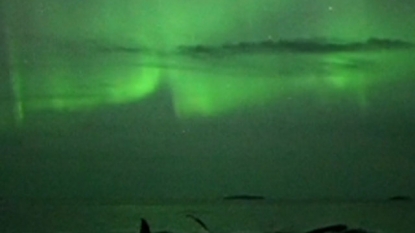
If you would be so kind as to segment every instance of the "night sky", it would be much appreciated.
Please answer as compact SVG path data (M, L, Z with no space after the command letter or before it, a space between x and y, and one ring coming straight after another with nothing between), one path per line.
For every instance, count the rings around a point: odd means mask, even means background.
M212 198L235 194L255 194L275 198L385 198L395 195L415 195L413 176L415 172L414 69L415 5L409 0L395 2L384 0L280 0L199 1L175 0L122 1L102 0L98 1L16 0L2 3L0 47L2 51L0 79L0 161L0 195L7 197L170 198Z
M135 43L140 42L150 46L154 45L159 47L163 45L195 43L221 43L234 40L261 40L270 36L275 38L322 37L348 38L359 39L363 37L390 37L413 40L415 24L411 17L415 12L415 8L410 0L404 0L397 2L392 2L384 0L350 0L346 1L332 0L322 0L315 2L304 0L283 0L279 1L267 0L254 1L250 0L234 1L215 1L191 3L183 0L173 0L167 4L163 1L142 1L124 0L122 4L115 4L110 0L103 0L99 2L75 0L70 2L51 0L39 0L28 2L21 0L6 4L9 20L15 29L16 33L51 35L74 39L86 38L101 40L107 40L114 43L127 42Z

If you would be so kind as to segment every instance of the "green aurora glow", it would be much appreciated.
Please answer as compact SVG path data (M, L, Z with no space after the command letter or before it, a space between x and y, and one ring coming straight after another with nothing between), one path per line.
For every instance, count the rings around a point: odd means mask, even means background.
M176 53L170 49L181 44L217 44L229 42L242 38L253 41L269 36L294 35L290 28L304 32L298 36L321 36L333 38L367 38L376 34L387 35L381 25L371 26L378 21L377 12L371 12L367 1L359 1L350 13L343 3L320 3L310 8L295 9L289 1L280 1L277 5L265 0L258 4L247 0L242 4L248 15L243 18L230 1L215 4L207 3L173 4L166 7L159 1L132 2L117 5L105 0L98 5L90 1L67 2L39 0L27 4L22 1L15 1L7 5L9 12L20 12L17 16L8 14L8 24L11 28L9 49L11 53L12 72L10 77L14 96L16 121L21 122L28 112L45 110L62 111L75 111L92 109L101 106L137 102L155 93L162 84L167 84L171 91L176 115L181 118L218 116L235 110L255 106L264 106L305 94L323 104L338 103L345 98L353 101L363 110L369 107L371 91L382 85L387 85L413 71L410 60L415 58L407 51L338 52L317 54L295 53L245 55L241 54L235 56L195 58ZM312 19L319 18L314 23L270 30L272 22L266 12L271 11L277 15L274 20L281 20L296 11ZM134 48L140 44L154 49L142 52L120 51L119 46ZM266 29L259 29L259 24L264 24ZM139 8L147 9L137 15ZM102 45L110 47L104 52ZM24 26L29 20L31 27Z
M203 116L217 116L239 108L277 103L305 93L322 104L337 103L346 97L353 100L363 109L369 106L367 97L373 89L380 85L388 85L394 77L406 72L399 66L406 60L402 53L391 52L383 55L375 53L366 65L365 58L370 58L370 54L355 54L289 55L271 55L265 56L257 55L239 56L222 60L211 60L193 61L192 69L181 68L158 65L152 66L120 65L118 61L122 55L105 54L99 59L91 62L86 59L66 59L45 55L48 59L41 64L55 64L51 67L34 65L30 66L21 65L19 75L28 78L14 90L19 95L25 111L40 110L72 111L92 108L104 105L125 103L138 101L157 91L160 83L169 83L177 116L183 118ZM172 55L171 57L165 57L165 61L169 59L178 59L174 63L190 62ZM127 59L158 60L141 56L134 56ZM400 63L391 63L397 59L402 59ZM385 65L378 72L380 65ZM281 69L279 63L285 65Z

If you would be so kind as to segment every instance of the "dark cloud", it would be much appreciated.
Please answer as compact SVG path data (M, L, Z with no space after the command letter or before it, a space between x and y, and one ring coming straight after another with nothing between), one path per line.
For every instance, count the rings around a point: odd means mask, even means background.
M333 43L322 40L307 39L291 40L280 40L275 42L270 40L257 42L241 42L233 44L226 44L219 47L201 45L191 46L183 46L179 47L180 51L186 54L193 55L214 55L239 54L264 52L269 53L289 52L298 53L325 53L348 52L363 52L381 50L403 50L412 48L414 46L412 43L400 40L372 38L364 42Z

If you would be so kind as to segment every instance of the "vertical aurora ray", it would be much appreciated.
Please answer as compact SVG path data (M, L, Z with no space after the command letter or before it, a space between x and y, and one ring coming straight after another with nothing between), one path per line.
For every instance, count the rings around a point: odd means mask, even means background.
M15 101L14 107L15 123L19 126L21 125L24 120L25 116L23 103L22 99L21 84L21 79L20 75L16 69L12 66L10 74L10 75L14 97L14 101ZM17 59L13 56L14 51L13 53L14 47L12 46L11 45L12 49L11 55L9 59L13 65Z
M21 88L21 80L16 64L18 60L15 50L16 50L16 46L13 39L13 32L11 29L9 24L10 20L10 15L6 4L2 1L1 6L2 10L1 11L2 16L0 19L1 40L0 40L2 51L1 67L2 71L0 79L2 84L6 84L6 89L10 89L11 93L11 96L7 96L9 91L1 89L6 94L5 99L6 102L13 102L12 107L14 122L15 126L19 127L24 119L25 116L23 108ZM1 111L8 111L6 108Z
M10 52L9 51L10 71L10 78L13 94L14 103L15 102L13 111L15 116L15 122L17 126L20 126L24 120L25 116L23 103L22 99L21 78L18 67L19 59L16 54L16 46L13 42L13 38L8 38L8 45ZM8 35L11 35L13 33L9 32L8 31Z
M10 110L11 106L10 95L11 97L10 82L10 67L9 52L10 54L8 43L8 39L7 26L4 6L6 6L2 0L0 3L0 51L2 52L0 56L0 110L2 113L0 116L0 126L3 127L8 125L12 119L12 114Z

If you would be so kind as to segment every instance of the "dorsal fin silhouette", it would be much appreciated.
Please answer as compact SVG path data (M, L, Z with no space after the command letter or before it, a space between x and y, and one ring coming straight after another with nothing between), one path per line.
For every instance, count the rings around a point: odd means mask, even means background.
M187 214L186 217L190 218L197 222L200 226L208 232L210 232L205 223L200 219L190 214Z
M140 233L151 233L149 225L147 221L143 218L141 218L141 222Z

